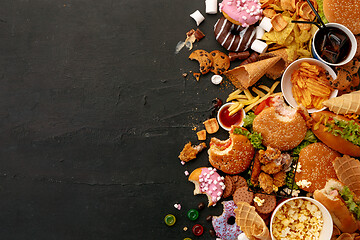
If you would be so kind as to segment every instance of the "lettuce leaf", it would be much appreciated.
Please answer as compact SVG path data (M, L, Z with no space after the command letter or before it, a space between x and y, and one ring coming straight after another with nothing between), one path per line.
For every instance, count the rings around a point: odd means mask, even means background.
M244 130L241 128L235 128L234 131L235 134L238 134L246 136L248 138L255 149L264 149L266 148L262 145L262 141L263 139L261 135L261 134L254 131L252 132L245 130Z
M357 202L355 202L354 197L352 193L348 187L346 186L345 185L341 191L339 191L340 196L342 197L346 204L350 212L351 212L355 215L356 219L360 220L360 212L359 203Z

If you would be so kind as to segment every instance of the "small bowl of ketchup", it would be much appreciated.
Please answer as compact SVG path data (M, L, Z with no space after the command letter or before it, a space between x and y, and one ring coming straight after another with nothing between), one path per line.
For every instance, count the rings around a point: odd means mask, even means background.
M348 28L343 25L336 23L326 23L326 30L322 29L318 29L313 36L311 50L314 58L321 61L330 66L339 66L344 65L352 60L355 55L357 48L357 43L356 39L354 35Z
M219 110L217 114L217 119L220 126L225 130L230 131L232 125L241 126L243 125L243 120L245 116L245 112L244 109L239 110L239 111L234 114L230 116L229 107L235 103L230 103L223 104L222 106Z

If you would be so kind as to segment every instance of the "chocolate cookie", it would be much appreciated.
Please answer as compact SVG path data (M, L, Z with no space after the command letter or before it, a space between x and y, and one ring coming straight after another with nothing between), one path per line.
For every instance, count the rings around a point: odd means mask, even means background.
M213 59L212 57L207 51L203 50L196 50L190 54L189 59L192 60L196 60L199 62L200 66L200 70L201 74L205 74L209 72L213 64Z
M235 187L235 191L238 188L246 186L246 187L248 186L247 183L246 179L240 176L236 175L234 175L233 177L232 175L232 180L233 180Z
M218 50L213 50L215 51L210 52L211 57L212 55L213 60L213 64L210 71L214 73L215 74L220 75L227 70L230 66L230 60L228 56L224 53Z
M346 89L346 88L350 86L352 79L352 77L350 73L347 69L341 68L337 68L337 78L335 79L330 79L329 84L330 82L330 86L341 91Z
M246 202L250 204L252 203L254 195L254 193L250 191L248 191L248 187L246 185L245 187L241 187L236 189L233 195L233 199L235 203L242 202Z
M226 198L230 196L234 193L235 189L235 187L234 182L230 176L226 175L224 179L225 188L223 194L223 198Z
M268 214L272 212L275 209L276 205L276 198L274 195L270 195L258 193L256 195L255 193L255 198L257 197L261 199L262 200L266 200L259 206L255 201L254 205L257 211L262 214Z

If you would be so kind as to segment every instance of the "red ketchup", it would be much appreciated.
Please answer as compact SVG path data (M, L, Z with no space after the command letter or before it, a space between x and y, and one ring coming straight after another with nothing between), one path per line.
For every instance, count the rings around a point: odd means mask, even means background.
M232 125L238 125L241 123L244 116L243 115L243 111L241 110L230 116L229 115L229 110L228 110L231 105L227 105L222 108L219 113L219 120L223 126L227 128L231 128Z

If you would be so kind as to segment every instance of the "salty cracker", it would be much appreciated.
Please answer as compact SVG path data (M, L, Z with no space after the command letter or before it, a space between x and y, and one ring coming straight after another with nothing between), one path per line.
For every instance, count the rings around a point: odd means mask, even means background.
M283 30L288 24L288 22L283 18L282 14L279 13L279 14L274 15L272 19L271 20L271 24L272 24L275 31L279 31L278 32Z
M207 133L211 134L216 133L219 129L219 125L216 118L212 118L210 119L209 119L204 122L203 123L207 132Z
M202 130L200 131L199 131L196 133L199 141L207 140L206 139L206 130Z
M290 0L280 0L280 4L282 9L285 11L295 12L293 11L295 10L292 4L292 1Z
M276 11L270 8L267 8L263 10L263 15L266 17L270 18L270 19L274 17L276 15Z

